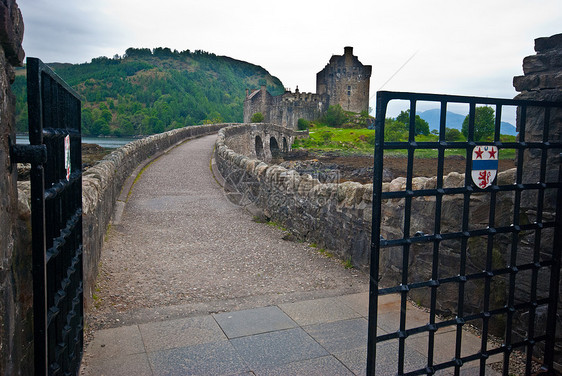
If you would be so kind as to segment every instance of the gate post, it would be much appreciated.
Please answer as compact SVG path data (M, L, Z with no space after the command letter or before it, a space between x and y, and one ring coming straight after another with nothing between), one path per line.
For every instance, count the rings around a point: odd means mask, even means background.
M521 93L514 98L517 99L562 102L562 87L560 81L555 78L562 73L562 69L556 61L562 52L562 33L548 37L535 39L535 50L537 54L523 58L523 76L514 77L513 82L515 89ZM526 134L526 141L545 142L560 142L562 138L562 108L551 108L549 114L537 108L529 107L525 122ZM544 172L548 181L556 181L560 176L558 155L552 153L543 157L540 150L533 150L525 154L523 180L529 182L539 181L540 166L542 157L546 160L546 168ZM562 302L558 295L551 295L549 299L558 299L557 309L551 308L547 313L543 313L539 320L548 323L546 334L553 336L552 341L544 343L553 347L552 353L545 350L544 357L545 365L549 365L551 370L557 364L561 368L562 360L559 355L554 360L554 347L561 346L555 342L556 337L559 342L562 337L562 327L555 328L556 321L560 321L562 314ZM556 215L560 217L560 191L557 195L545 189L544 194L544 211ZM560 276L560 254L556 259L556 249L560 252L560 238L562 234L560 227L560 220L557 216L557 229L553 235L558 245L551 249L540 250L547 252L553 252L553 261L557 259L557 266L553 265L551 277ZM537 205L537 195L527 195L521 202L521 215L527 215L527 210ZM553 286L554 280L550 280L550 293L554 286L560 292L560 284ZM520 112L518 113L517 126L519 131L521 126ZM545 141L541 136L547 132L551 134ZM544 355L538 352L534 355Z
M23 37L23 21L21 13L15 0L5 0L0 2L0 91L0 161L0 320L0 375L21 374L33 374L32 317L32 287L29 238L26 206L26 202L19 203L17 184L17 163L11 150L16 141L15 106L15 99L10 85L14 82L15 76L14 68L23 65L24 53L21 45Z

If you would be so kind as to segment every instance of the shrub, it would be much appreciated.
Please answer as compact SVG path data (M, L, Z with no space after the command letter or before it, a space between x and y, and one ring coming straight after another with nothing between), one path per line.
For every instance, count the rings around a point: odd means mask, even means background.
M250 120L251 120L252 123L260 123L264 121L264 115L262 113L258 112L258 113L253 114Z
M310 121L307 120L299 117L297 125L298 130L307 130L310 126Z

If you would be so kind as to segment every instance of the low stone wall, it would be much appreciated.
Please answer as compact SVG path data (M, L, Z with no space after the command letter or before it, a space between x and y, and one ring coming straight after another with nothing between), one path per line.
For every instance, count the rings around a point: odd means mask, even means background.
M103 241L113 213L116 201L126 180L140 163L184 140L213 133L231 124L213 124L200 126L190 126L151 136L132 142L118 149L84 172L83 177L83 230L84 252L83 258L84 278L84 294L86 305L90 303L96 279Z

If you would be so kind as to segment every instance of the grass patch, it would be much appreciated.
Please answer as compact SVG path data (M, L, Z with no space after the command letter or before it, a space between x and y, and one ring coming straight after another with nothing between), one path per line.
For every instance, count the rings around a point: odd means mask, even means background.
M320 151L338 151L345 155L368 154L372 155L374 152L374 144L375 130L365 128L361 129L335 128L317 125L309 130L309 137L305 139L297 139L293 145L293 149L306 149ZM438 158L438 149L416 149L416 158ZM506 159L511 160L515 158L515 149L501 149L499 153L499 159ZM403 157L407 156L407 150L403 149L385 150L385 156L391 156ZM445 156L459 156L466 157L466 149L445 149ZM436 135L416 136L416 142L438 142L438 136Z
M270 221L264 222L269 226L274 227L286 232L288 232L288 230L279 223L274 221L268 220Z
M328 258L332 258L336 257L330 252L323 248L319 249L318 248L318 253L319 253L324 256Z
M350 257L344 261L342 261L343 266L347 269L353 269L354 267L352 263L351 257Z

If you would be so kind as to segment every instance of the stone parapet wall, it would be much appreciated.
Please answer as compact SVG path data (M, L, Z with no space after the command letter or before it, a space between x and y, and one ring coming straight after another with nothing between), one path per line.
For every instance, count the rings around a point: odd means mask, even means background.
M83 262L84 272L84 293L86 304L90 303L95 283L104 237L112 216L117 199L121 193L122 187L126 180L140 163L184 140L217 132L221 128L229 126L231 124L211 124L213 125L190 126L151 136L132 142L118 149L84 172L83 177L83 228L84 250Z

